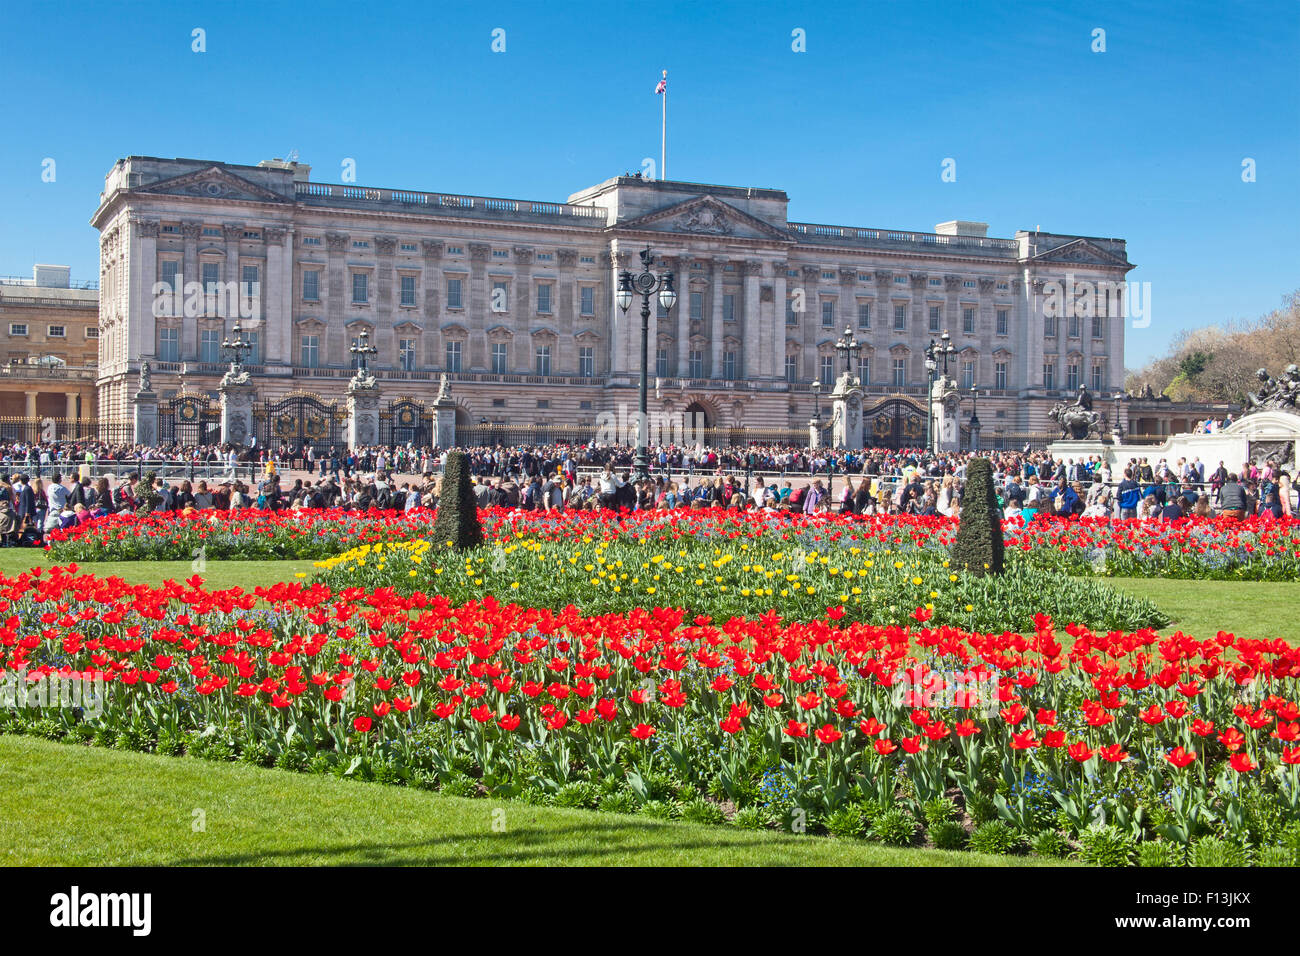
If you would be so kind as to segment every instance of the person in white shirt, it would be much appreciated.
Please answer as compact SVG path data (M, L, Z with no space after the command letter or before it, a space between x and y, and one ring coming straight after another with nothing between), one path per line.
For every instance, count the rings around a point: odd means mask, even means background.
M55 472L46 490L46 494L48 503L47 514L53 516L56 520L56 527L58 518L68 501L70 493L62 483L60 474Z

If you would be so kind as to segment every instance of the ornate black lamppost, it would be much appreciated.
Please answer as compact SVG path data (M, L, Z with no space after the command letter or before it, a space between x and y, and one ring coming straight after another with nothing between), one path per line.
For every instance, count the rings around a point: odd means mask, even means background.
M357 343L349 347L350 352L357 360L356 373L356 378L361 379L367 378L369 374L368 365L368 357L377 354L377 348L369 344L368 332L364 327L359 333Z
M625 270L620 274L616 300L623 313L628 313L634 293L642 296L641 321L641 361L639 387L639 412L637 446L633 464L638 482L649 478L649 466L646 444L648 432L647 390L648 372L648 323L650 312L650 299L657 293L660 304L666 313L671 311L677 300L672 273L665 271L656 276L652 270L654 258L648 245L640 254L643 270L636 274Z
M233 338L224 340L222 344L222 349L231 354L231 364L230 373L234 376L238 376L242 371L242 357L253 350L253 346L242 339L242 327L237 319L232 327L231 332Z
M978 415L977 407L978 389L976 384L972 383L970 390L972 398L972 413L969 425L971 440L971 451L978 451L981 425Z
M862 350L862 346L854 336L850 327L846 326L842 337L835 343L834 348L844 355L845 365L845 372L850 376L850 384L852 383L853 373L852 363L853 359L859 356Z

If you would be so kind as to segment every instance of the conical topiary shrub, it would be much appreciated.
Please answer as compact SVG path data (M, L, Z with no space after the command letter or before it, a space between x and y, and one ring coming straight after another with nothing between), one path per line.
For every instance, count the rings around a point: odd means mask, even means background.
M448 453L431 537L434 547L446 547L448 541L455 550L462 550L479 546L483 543L482 529L477 514L477 503L471 486L468 459L463 452L453 451Z
M955 568L963 568L977 576L1003 573L1004 544L997 501L993 485L991 464L988 458L976 458L967 464L965 485L961 498L960 523L956 539L950 553L950 563Z

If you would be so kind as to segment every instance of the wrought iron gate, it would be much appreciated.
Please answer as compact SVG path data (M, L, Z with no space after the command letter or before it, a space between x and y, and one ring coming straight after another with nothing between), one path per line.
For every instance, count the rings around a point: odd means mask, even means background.
M177 444L183 446L194 446L220 443L220 410L207 396L182 394L160 405L158 409L158 429L159 443L163 445Z
M433 431L431 421L431 412L421 403L412 399L402 399L389 404L388 409L380 412L380 441L382 445L393 446L405 445L409 442L415 448L433 445Z
M297 393L272 404L268 399L261 407L254 410L255 432L260 444L273 448L283 443L295 448L305 444L310 445L319 452L327 452L331 446L342 447L345 443L346 411L336 402L326 403L317 396Z
M882 447L896 450L901 448L922 446L925 442L925 412L912 403L903 399L888 399L864 411L864 444L871 447Z

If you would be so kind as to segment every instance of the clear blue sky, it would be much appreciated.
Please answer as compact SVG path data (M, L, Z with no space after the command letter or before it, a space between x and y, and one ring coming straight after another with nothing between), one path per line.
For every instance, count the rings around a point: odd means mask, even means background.
M997 237L1025 228L1128 239L1133 280L1152 283L1153 325L1127 333L1130 367L1161 350L1179 329L1265 314L1300 285L1300 2L927 2L888 0L841 4L709 3L286 3L210 2L8 3L0 43L0 73L7 96L6 134L0 141L0 274L29 274L33 262L70 263L75 277L97 275L97 236L87 223L113 161L128 154L206 158L249 164L296 149L319 181L338 182L343 159L353 158L360 184L552 200L659 156L659 70L669 69L669 174L676 180L785 188L793 220L927 231L953 217L987 221ZM1247 156L1257 163L1257 182L1243 184L1240 165ZM194 27L206 30L207 53L190 51ZM957 182L941 182L940 163L955 158ZM1093 29L1105 29L1106 53L1091 52ZM806 31L806 53L791 51L794 29ZM55 183L41 181L44 159L55 159ZM505 30L505 53L490 49L495 28Z

